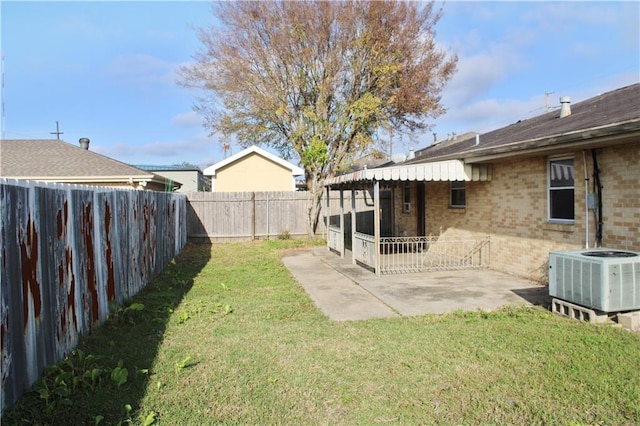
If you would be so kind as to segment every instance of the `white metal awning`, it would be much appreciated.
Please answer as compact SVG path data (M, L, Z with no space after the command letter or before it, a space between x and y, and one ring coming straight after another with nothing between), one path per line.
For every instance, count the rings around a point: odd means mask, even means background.
M485 181L491 180L491 167L487 164L466 164L461 160L448 160L436 162L394 166L372 169L368 169L354 172L332 178L325 181L324 186L343 185L356 182L371 181Z

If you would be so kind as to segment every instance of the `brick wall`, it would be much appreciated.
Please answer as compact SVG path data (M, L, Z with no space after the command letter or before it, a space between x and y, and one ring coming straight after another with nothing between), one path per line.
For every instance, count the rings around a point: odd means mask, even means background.
M396 186L393 190L394 227L394 231L397 236L413 236L417 235L416 202L416 183L410 181L411 203L409 212L403 212L404 194L404 181L400 185Z
M426 184L426 235L491 237L491 264L494 269L523 276L545 283L547 282L548 252L552 250L578 249L585 246L585 198L583 152L579 150L574 152L564 152L560 155L573 155L575 170L575 222L571 224L550 223L547 219L547 156L541 156L493 162L493 176L491 182L466 182L466 209L449 208L449 182L431 182ZM603 193L604 232L603 247L640 251L640 142L626 145L597 149ZM593 212L588 211L589 230L588 241L589 247L593 247L595 226ZM589 179L589 192L593 191L591 154L588 150L586 157Z
M640 140L635 143L604 151L598 150L598 163L601 171L600 175L603 188L602 194L603 204L603 246L625 250L640 251Z

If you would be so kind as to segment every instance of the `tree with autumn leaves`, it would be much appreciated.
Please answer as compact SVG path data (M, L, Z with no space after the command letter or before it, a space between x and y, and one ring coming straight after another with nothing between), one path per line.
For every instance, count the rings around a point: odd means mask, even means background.
M203 96L198 99L195 108L205 119L205 126L214 134L232 135L241 146L256 144L272 147L286 158L298 156L304 168L307 188L309 192L308 232L313 237L319 220L324 180L335 176L345 162L374 143L376 133L381 129L402 133L429 128L427 119L436 117L444 112L440 99L441 90L456 70L457 57L440 50L436 45L434 28L441 16L443 9L435 10L434 2L384 1L309 1L245 2L219 2L212 7L217 25L199 29L199 38L204 48L194 56L195 61L181 69L181 84L202 89Z

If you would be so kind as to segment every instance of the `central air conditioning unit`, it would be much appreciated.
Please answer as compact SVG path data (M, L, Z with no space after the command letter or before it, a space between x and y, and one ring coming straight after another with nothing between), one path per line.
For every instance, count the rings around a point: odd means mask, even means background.
M570 251L557 251L549 253L549 292L550 296L582 306L606 312L616 312L640 309L640 253L608 249L586 249Z

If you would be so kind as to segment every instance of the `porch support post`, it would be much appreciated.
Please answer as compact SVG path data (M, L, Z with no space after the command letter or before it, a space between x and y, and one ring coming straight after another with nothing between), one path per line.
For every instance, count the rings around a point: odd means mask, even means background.
M344 235L345 226L344 225L344 191L342 187L340 189L340 239L341 237L340 244L340 258L344 258L345 254Z
M375 258L375 274L379 276L380 274L381 259L380 258L380 192L380 188L379 181L375 180L374 183L374 236Z
M325 204L326 206L324 214L324 228L325 236L327 243L327 250L330 251L330 233L329 229L330 215L330 199L331 187L327 185L326 190L326 197Z
M352 263L356 265L356 249L355 244L356 246L355 234L357 230L356 227L356 205L355 196L356 192L353 187L351 190L351 224L352 258Z

